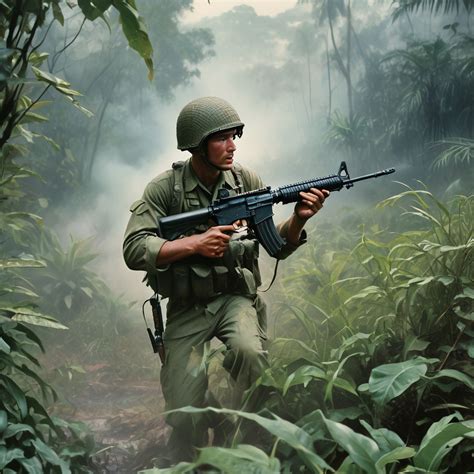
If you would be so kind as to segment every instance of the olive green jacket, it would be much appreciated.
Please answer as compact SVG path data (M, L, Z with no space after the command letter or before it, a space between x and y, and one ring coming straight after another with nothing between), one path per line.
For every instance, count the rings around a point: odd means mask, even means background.
M169 267L157 268L156 261L162 245L167 241L157 235L157 222L162 217L170 215L176 195L175 171L169 170L155 177L146 187L142 198L134 202L130 208L131 216L125 234L123 249L124 259L129 269L146 271L148 279L157 271L164 271ZM217 198L218 190L225 187L231 192L244 192L260 188L264 186L259 176L249 169L239 166L243 189L239 189L232 171L226 171L222 172L212 192L200 182L191 166L191 160L189 159L184 163L183 176L183 182L184 198L181 213L206 207ZM299 245L286 244L282 249L277 257L281 259L286 258L300 245L305 242L306 236L304 230ZM279 234L286 237L286 226L278 226Z

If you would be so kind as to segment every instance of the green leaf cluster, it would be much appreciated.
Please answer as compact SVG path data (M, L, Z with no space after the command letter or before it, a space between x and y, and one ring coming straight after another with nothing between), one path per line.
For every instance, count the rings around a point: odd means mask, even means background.
M256 423L272 436L273 446L261 442L263 470L276 462L283 472L330 472L382 474L388 472L458 472L463 469L471 469L474 431L472 411L474 401L473 342L473 224L474 202L472 197L459 196L444 204L427 189L409 189L380 203L378 207L385 216L392 216L383 228L369 217L360 232L333 239L318 238L290 262L295 272L287 271L278 292L278 332L270 347L270 365L248 392L248 398L263 394L259 414L221 409L206 409ZM205 462L223 471L229 459L229 473L244 469L248 458L237 434L232 448L208 448L192 463L182 463L168 472L190 472ZM207 410L187 407L179 411L193 414ZM243 424L238 430L252 432L253 428ZM342 235L336 227L333 235Z

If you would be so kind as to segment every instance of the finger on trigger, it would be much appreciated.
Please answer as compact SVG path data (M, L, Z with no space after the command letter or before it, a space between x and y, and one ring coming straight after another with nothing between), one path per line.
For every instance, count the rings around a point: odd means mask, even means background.
M216 226L215 228L221 232L232 232L236 229L235 228L233 224L228 224L230 225L224 225Z

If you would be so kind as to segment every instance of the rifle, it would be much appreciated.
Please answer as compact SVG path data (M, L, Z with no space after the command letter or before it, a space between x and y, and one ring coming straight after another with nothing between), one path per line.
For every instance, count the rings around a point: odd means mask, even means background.
M395 172L394 168L387 169L366 175L351 179L344 161L340 165L338 173L330 176L303 181L280 187L272 190L270 186L236 195L230 197L228 189L220 189L218 199L206 208L161 218L158 222L159 236L172 241L198 225L206 224L211 220L217 225L228 225L238 220L245 219L248 223L249 228L254 231L258 240L271 257L275 257L285 244L285 240L280 236L274 224L272 206L280 202L284 204L300 201L300 192L308 192L310 188L325 189L329 191L340 191L343 187L350 188L356 182L389 174Z

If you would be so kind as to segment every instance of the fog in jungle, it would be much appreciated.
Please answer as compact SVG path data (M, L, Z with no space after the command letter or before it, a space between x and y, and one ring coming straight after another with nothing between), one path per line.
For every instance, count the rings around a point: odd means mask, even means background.
M352 158L346 150L328 146L325 135L329 110L328 77L326 43L332 55L327 25L314 18L311 3L296 4L287 10L272 16L259 15L251 6L243 4L216 16L194 18L188 1L171 3L161 1L158 13L151 1L139 3L153 38L159 30L177 24L177 30L160 34L173 38L173 48L163 39L153 44L158 58L153 82L147 82L145 67L135 53L122 47L118 53L114 53L114 42L124 41L117 32L98 22L84 25L84 32L57 63L55 73L64 75L85 97L79 101L95 113L92 119L74 110L69 131L77 141L70 146L79 161L81 153L95 153L93 163L89 168L90 177L76 194L61 196L62 206L51 213L50 219L66 243L69 235L79 238L94 236L99 256L94 265L111 287L131 300L142 300L150 295L138 274L127 269L121 255L122 239L131 203L140 198L146 184L175 161L186 159L187 154L176 149L175 124L178 113L187 102L198 97L210 95L225 98L236 108L245 124L244 136L237 142L236 160L258 172L267 184L277 186L307 178L335 173L342 159L346 160L352 175L365 174L390 165L397 168L396 180L410 182L417 173L395 155L373 163ZM447 21L441 16L412 15L410 23L402 19L392 24L390 2L361 1L353 3L353 22L362 50L383 53L404 45L414 27L418 39L433 39ZM338 219L338 213L373 204L401 188L390 177L365 183L333 195L322 213L314 220ZM331 112L347 113L347 93L342 75L332 66L331 73ZM363 71L355 45L352 72L354 84ZM336 41L344 48L345 25L340 18L335 24ZM290 205L276 210L276 221L291 213ZM71 17L69 36L80 26ZM151 19L155 15L169 15L173 21ZM181 47L188 55L180 61L178 55ZM60 44L62 31L50 40ZM183 41L180 33L192 35Z

